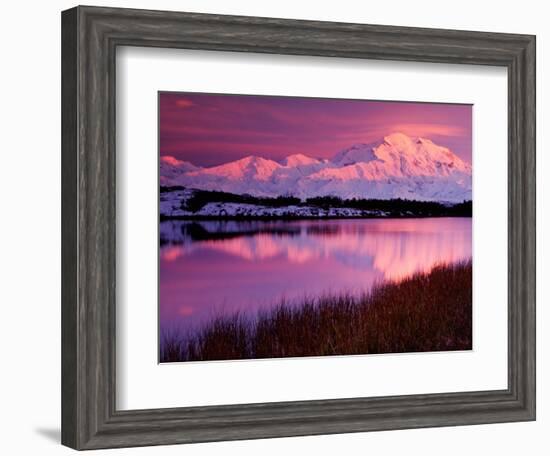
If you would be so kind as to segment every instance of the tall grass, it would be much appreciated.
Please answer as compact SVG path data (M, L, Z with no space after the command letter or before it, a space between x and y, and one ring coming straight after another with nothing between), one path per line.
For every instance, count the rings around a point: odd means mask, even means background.
M329 294L314 298L306 298L299 305L282 302L273 308L259 312L253 319L240 313L217 317L192 334L165 333L161 339L161 362L316 356L460 350L472 349L472 262L468 261L447 265L438 265L428 273L418 273L399 281L387 282L377 285L368 293L358 296L347 294Z

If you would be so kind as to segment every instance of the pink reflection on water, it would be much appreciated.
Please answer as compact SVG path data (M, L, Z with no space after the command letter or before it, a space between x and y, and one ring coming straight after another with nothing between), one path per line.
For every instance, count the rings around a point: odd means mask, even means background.
M222 312L243 311L248 312L271 306L284 298L291 300L307 295L314 296L322 293L347 291L356 292L368 290L376 281L402 278L419 271L429 271L436 263L448 263L471 258L471 218L429 218L425 219L387 219L278 222L272 233L260 223L258 233L248 227L240 235L238 222L234 222L231 227L203 222L200 228L214 232L213 239L192 240L181 236L181 225L189 222L178 222L173 238L178 244L166 244L161 249L160 276L160 307L161 325L194 325ZM218 234L231 228L231 237L219 238ZM287 235L279 229L291 227Z
M179 246L166 246L165 248L161 249L161 254L160 252L161 260L166 261L174 261L184 254L183 248Z
M179 307L178 312L181 316L189 316L193 314L194 312L194 310L192 306L187 305L183 305Z

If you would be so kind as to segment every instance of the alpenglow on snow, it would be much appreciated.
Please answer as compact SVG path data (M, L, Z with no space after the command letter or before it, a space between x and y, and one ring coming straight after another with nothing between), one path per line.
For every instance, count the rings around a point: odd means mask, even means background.
M164 186L180 186L203 190L212 190L266 197L274 197L282 195L292 195L302 199L319 196L336 196L342 198L388 199L399 198L413 200L448 202L454 203L472 199L472 167L447 148L436 144L430 140L418 137L410 137L402 133L392 133L376 143L354 145L339 152L330 160L317 159L298 153L289 156L280 161L251 156L213 167L198 167L186 161L182 161L170 156L162 156L160 166L160 183Z

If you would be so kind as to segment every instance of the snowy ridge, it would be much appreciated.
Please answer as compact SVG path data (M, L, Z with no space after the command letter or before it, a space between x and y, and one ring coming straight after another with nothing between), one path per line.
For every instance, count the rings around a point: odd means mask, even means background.
M320 164L321 160L314 158L309 157L303 154L295 154L288 156L281 161L281 165L287 167L296 167L316 165Z
M187 161L183 161L179 160L172 156L162 156L160 159L160 181L161 185L172 185L171 183L183 174L188 172L193 171L200 169L200 168Z
M248 194L256 196L274 197L282 195L293 195L302 199L318 196L337 196L342 198L389 199L398 198L425 201L456 202L471 200L472 168L449 149L424 138L414 138L401 133L394 133L375 143L353 145L339 152L330 160L321 160L301 154L290 155L280 162L255 156L250 156L228 163L208 168L198 168L188 162L179 161L173 157L161 157L161 185L175 185L204 190L215 190L238 194Z
M276 218L281 217L306 218L365 217L382 217L388 214L382 210L364 210L352 208L322 208L310 206L298 206L292 205L280 207L274 207L252 204L225 202L209 202L195 212L184 209L186 200L193 196L194 190L189 189L181 190L180 189L161 193L160 210L161 216L170 218L177 217L262 217Z

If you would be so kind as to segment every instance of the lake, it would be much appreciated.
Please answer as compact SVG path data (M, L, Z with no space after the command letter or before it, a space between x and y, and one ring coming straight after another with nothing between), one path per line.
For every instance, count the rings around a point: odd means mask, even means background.
M190 330L220 314L240 311L254 315L257 310L278 304L283 299L290 304L305 296L317 296L324 293L360 293L369 290L375 283L403 278L417 272L429 272L436 263L448 263L470 259L472 255L472 218L409 218L405 219L351 219L276 221L258 221L210 220L206 221L174 220L160 222L160 262L159 267L160 307L159 311L161 331L174 327Z

